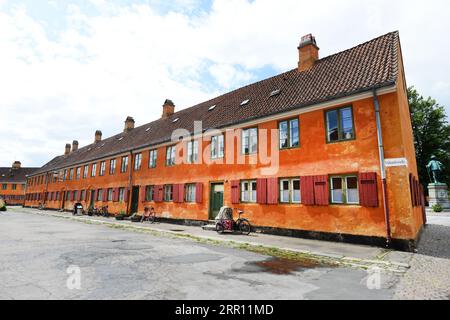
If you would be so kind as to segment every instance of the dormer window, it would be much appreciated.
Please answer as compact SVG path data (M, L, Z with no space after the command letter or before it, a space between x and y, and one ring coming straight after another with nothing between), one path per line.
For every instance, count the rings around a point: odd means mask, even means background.
M207 110L211 111L215 109L216 107L216 105L214 105L208 108L210 109Z
M243 101L242 101L240 105L243 106L247 105L250 101L250 99L248 99Z
M282 92L280 91L282 90L278 89L276 90L275 90L270 93L270 97L276 96L280 94Z

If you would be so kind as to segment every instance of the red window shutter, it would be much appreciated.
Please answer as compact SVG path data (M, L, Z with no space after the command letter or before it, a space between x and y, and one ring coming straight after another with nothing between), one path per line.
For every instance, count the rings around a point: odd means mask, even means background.
M178 203L180 202L179 199L179 184L174 184L173 187L173 201L174 203Z
M238 204L239 202L239 185L240 181L238 180L234 180L232 181L231 182L231 200L232 204Z
M329 197L328 180L328 176L324 175L320 175L322 176L315 176L314 179L314 194L315 204L319 206L328 206L329 204Z
M378 207L378 200L377 177L377 173L359 173L359 189L360 205L367 207Z
M140 189L140 196L141 202L145 202L146 200L146 186L144 185L145 186L141 186Z
M96 189L94 192L94 199L92 200L97 201L98 194L98 190Z
M196 186L196 203L202 203L203 201L203 184L201 183L197 183Z
M113 202L118 202L119 198L119 188L114 188L113 191Z
M413 176L410 172L409 177L409 184L410 188L411 202L414 207L415 199L413 184Z
M262 204L267 204L267 179L263 178L259 179L257 179L257 203Z
M278 178L268 178L267 181L266 185L267 193L267 204L278 204L278 193L279 195L278 186Z
M182 183L177 187L179 188L178 191L178 201L179 199L180 203L183 203L184 201L184 183Z
M125 203L128 202L128 196L129 198L128 192L129 194L129 188L125 188L124 193L124 201Z
M108 198L108 189L103 189L103 196L102 194L103 200L102 198L103 202L107 202Z
M420 206L420 185L418 180L417 179L415 180L416 184L416 206Z
M311 206L315 204L314 197L314 177L312 176L305 176L300 178L301 190L301 200L302 204Z

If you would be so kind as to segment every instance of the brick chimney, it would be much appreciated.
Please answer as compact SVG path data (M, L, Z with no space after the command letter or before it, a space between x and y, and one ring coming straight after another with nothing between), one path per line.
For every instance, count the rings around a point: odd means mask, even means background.
M71 149L71 145L70 144L66 144L65 148L65 152L64 155L66 155L70 154Z
M299 54L298 71L301 72L309 70L313 67L315 63L319 58L319 48L316 43L315 37L311 33L302 37L300 44L298 48Z
M72 152L74 152L78 150L79 142L76 140L74 140L72 144Z
M21 168L21 162L19 161L15 161L12 165L12 169L15 170L17 170Z
M135 125L135 121L132 117L128 116L125 121L124 132L126 133L134 129Z
M163 109L162 118L164 119L174 114L175 110L175 106L173 102L171 100L167 99L166 99L163 105Z
M95 140L94 142L96 143L101 141L102 139L102 132L99 130L98 129L95 133Z

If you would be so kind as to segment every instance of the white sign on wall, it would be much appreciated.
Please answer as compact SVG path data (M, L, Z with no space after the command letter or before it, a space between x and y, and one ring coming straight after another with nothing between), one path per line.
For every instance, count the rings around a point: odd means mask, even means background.
M394 158L390 159L385 159L385 166L388 167L399 167L408 166L408 162L406 158Z

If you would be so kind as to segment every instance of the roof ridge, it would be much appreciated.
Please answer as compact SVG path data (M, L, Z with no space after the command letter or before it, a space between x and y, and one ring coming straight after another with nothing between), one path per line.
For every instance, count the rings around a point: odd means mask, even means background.
M397 35L398 38L399 31L397 30L396 30L377 37L359 44L352 47L338 52L319 59L318 61L320 62L321 61L326 60L331 58L348 52L367 45L373 42L375 42L381 39L391 35Z

